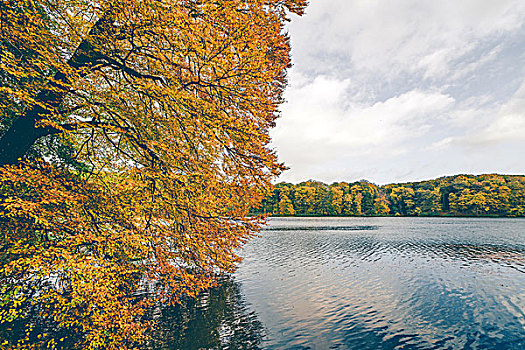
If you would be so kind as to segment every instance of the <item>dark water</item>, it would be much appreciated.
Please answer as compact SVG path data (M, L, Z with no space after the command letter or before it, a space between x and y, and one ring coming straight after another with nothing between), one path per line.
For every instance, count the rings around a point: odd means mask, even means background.
M243 251L244 261L234 276L225 279L222 286L205 294L189 308L164 312L163 325L158 328L156 348L185 349L214 348L316 349L525 349L525 220L512 219L436 218L274 218L260 237L250 242Z

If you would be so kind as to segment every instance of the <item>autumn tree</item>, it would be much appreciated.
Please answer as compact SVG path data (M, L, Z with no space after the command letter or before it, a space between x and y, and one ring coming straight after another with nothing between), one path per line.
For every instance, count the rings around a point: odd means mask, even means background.
M387 215L390 213L389 202L385 194L381 192L378 195L374 200L374 209L376 214L379 215Z
M274 125L286 80L290 46L283 27L290 12L301 14L305 6L305 0L111 0L0 0L0 224L2 231L0 246L0 324L3 348L45 348L120 349L133 348L145 340L144 310L158 302L176 302L184 295L191 296L212 285L217 271L232 271L239 259L235 252L261 226L261 218L246 218L246 214L271 188L270 180L284 169L268 146L270 128ZM17 334L14 330L15 323L23 329ZM76 332L78 338L67 338Z
M279 210L278 214L286 216L290 216L295 215L295 211L293 207L292 201L290 199L286 194L282 194L282 195L279 202Z
M472 175L463 175L449 176L427 181L379 186L367 181L362 181L351 183L342 182L329 185L313 180L297 184L283 183L277 184L273 194L265 197L264 204L264 212L279 214L280 199L284 193L298 215L321 215L370 216L377 215L430 216L449 215L464 216L525 216L525 176L488 174L476 176Z
M343 201L344 191L340 187L336 186L330 188L330 208L329 213L332 215L341 215L343 212Z
M359 184L354 184L350 189L351 197L352 201L351 206L351 211L352 215L354 215L358 216L362 215L362 201L363 197L361 185L360 187Z
M394 208L394 212L403 215L412 215L415 208L414 191L411 187L399 186L400 187L394 186L391 191L390 196L390 200Z
M441 206L441 199L440 188L437 186L432 190L424 188L420 188L415 191L415 196L417 200L417 204L421 209L424 214L434 215L440 212Z
M297 214L303 214L301 215L310 214L313 212L312 205L312 199L314 198L315 188L305 185L306 186L297 185L295 192L295 200L294 207Z

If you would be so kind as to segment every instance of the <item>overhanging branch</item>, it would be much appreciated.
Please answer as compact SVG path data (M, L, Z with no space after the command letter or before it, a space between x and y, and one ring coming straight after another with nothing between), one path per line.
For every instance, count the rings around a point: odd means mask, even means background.
M50 81L49 86L38 93L35 99L38 102L23 115L20 115L6 132L0 139L0 166L17 163L18 159L23 157L32 145L40 138L49 134L50 130L36 127L39 121L43 120L52 113L49 109L56 109L61 106L68 91L67 88L71 83L67 75L63 72L58 72ZM98 60L102 57L93 44L104 40L106 35L112 33L115 15L114 11L110 9L98 20L90 31L88 35L79 45L67 63L71 67L76 69L80 77L87 75L92 67L96 65ZM48 106L52 108L44 108L41 106Z

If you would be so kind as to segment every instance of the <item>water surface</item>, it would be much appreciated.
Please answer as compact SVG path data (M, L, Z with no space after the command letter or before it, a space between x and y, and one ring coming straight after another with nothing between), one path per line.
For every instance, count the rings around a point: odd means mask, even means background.
M217 316L217 308L207 302L198 308L207 322L197 322L184 330L192 340L177 348L199 348L198 344L213 348L322 349L525 349L525 220L515 219L440 218L272 218L268 227L241 252L244 260L239 269L223 286L232 285L224 296L232 305L221 304L222 310ZM214 344L200 343L192 329L205 329L211 319L216 321L203 338L216 334Z

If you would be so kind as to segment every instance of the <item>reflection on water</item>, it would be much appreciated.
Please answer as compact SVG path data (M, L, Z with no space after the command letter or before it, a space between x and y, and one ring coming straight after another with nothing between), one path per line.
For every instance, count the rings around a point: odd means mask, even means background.
M197 299L186 298L181 305L172 307L168 306L160 306L154 309L150 310L146 318L153 319L158 322L150 334L151 340L141 348L149 350L194 349L260 349L260 345L264 335L264 329L254 311L248 309L241 292L239 283L235 282L231 276L222 276L219 281L219 286L200 294ZM56 345L57 349L69 350L74 348L75 343L81 342L83 334L81 329L63 329L54 319L42 317L39 309L27 309L28 313L27 319L20 321L0 324L0 349L4 349L3 340L9 340L12 344L25 336L25 323L31 324L36 334L49 334L49 339L62 340ZM38 339L36 335L31 337L27 343L27 349L47 349L44 344L37 345ZM30 303L26 303L26 307L30 308Z
M146 348L151 349L165 350L172 349L258 349L264 334L264 329L254 312L247 309L240 290L240 286L231 277L225 276L220 280L219 286L203 293L195 300L188 299L180 306L159 308L153 311L153 317L159 321L152 334L152 341Z
M235 275L222 277L220 286L201 294L197 300L186 300L182 306L172 307L163 306L153 310L149 316L158 321L146 350L188 349L517 349L525 349L525 220L516 219L444 218L274 218L260 236L247 244L242 252L244 260ZM56 327L56 322L40 317L39 310L28 310L33 326L59 339L68 331ZM0 328L0 339L19 338L25 330L14 322L9 328Z
M182 307L157 310L160 322L150 349L254 349L517 349L525 349L525 220L503 219L405 218L274 218L260 236L249 243L243 250L244 261L237 272L219 287L202 295L200 299Z

